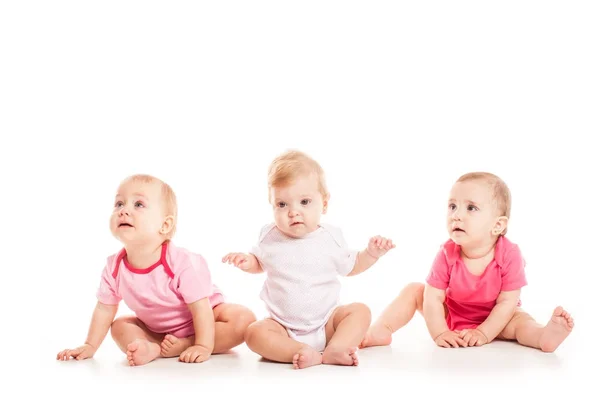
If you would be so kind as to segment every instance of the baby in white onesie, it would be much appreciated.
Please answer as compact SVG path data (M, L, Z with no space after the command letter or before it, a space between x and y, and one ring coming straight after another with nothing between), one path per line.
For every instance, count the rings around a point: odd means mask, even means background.
M371 313L366 305L359 303L344 305L339 304L340 288L339 276L349 276L358 274L368 269L382 256L395 246L391 240L378 236L371 238L366 249L360 252L348 249L341 232L338 228L320 222L321 215L326 213L329 197L323 171L319 164L307 155L297 151L289 151L274 159L269 170L269 200L273 207L274 222L263 227L258 241L250 253L229 253L222 260L250 273L265 272L267 276L260 295L271 317L249 325L245 337L246 343L251 350L269 360L291 363L298 369L320 364L358 365L356 350L370 325Z

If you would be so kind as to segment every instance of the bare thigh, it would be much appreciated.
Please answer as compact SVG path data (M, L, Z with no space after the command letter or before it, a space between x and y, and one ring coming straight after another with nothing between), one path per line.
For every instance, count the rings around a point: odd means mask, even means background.
M336 314L337 316L339 310L345 306L339 306L334 309L334 310L327 322L325 326L326 338L327 345L335 332L335 328L339 323L341 319L338 316L338 320L336 322Z
M221 303L216 306L213 309L214 318L215 322L238 322L234 319L245 319L248 325L252 322L254 322L250 320L254 317L251 312L248 308L238 304L230 303Z
M417 309L423 316L423 303L424 299L423 294L422 292L417 298ZM446 319L448 315L448 309L446 304L444 301L443 305L444 309L444 319Z
M526 321L535 321L527 312L525 312L522 308L518 307L513 315L511 319L497 337L497 339L504 340L516 340L516 329L518 325Z
M241 305L230 303L222 303L213 308L215 324L214 353L219 353L230 349L240 344L244 341L244 336L247 329L256 319L255 315L246 307Z
M325 326L326 340L326 344L329 344L330 341L342 320L343 320L349 315L354 312L358 312L366 307L363 303L349 303L351 304L341 305L335 308L328 320Z
M126 330L135 330L136 336L144 336L141 338L156 343L161 343L165 335L163 334L151 331L141 320L134 316L124 316L116 319L111 325L111 334L116 340Z
M252 325L254 329L266 330L277 333L285 337L289 337L287 330L280 324L274 320L270 318L265 318L265 319L255 322Z

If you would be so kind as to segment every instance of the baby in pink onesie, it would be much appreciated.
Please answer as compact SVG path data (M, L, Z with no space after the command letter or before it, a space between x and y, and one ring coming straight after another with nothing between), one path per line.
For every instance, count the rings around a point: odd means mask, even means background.
M124 180L118 188L113 211L110 220L110 228L113 234L125 246L122 250L108 258L102 273L97 296L98 301L93 316L85 344L77 348L62 350L56 357L60 360L76 359L82 360L93 356L110 329L113 338L121 350L126 354L130 365L143 365L159 357L178 357L181 362L203 362L213 354L222 353L242 343L246 328L256 319L251 311L240 305L225 303L223 293L214 285L205 259L200 255L174 245L171 240L175 231L177 216L176 196L170 186L154 177L146 175L135 175ZM122 317L114 320L121 299L135 315Z
M515 340L522 345L540 349L545 352L553 352L563 342L573 329L574 323L572 317L561 307L556 307L548 323L544 326L539 324L529 315L521 309L520 291L527 283L525 275L525 262L518 246L505 237L511 209L511 194L506 184L498 177L490 173L476 172L462 175L453 186L448 200L447 227L450 238L438 251L426 280L426 285L416 283L408 284L371 327L360 347L388 345L392 342L392 334L410 321L417 310L423 313L430 335L437 345L443 347L463 347L484 345L495 339Z

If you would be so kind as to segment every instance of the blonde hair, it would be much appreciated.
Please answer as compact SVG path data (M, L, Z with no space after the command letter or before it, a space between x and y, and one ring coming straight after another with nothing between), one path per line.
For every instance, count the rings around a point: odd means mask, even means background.
M492 191L492 196L494 201L501 216L506 216L509 220L511 212L511 193L506 183L500 177L488 172L471 172L465 174L458 178L456 182L477 181L482 181L489 185ZM503 232L499 235L505 235L508 229L506 227Z
M151 175L143 174L136 174L128 177L122 182L124 183L129 181L134 182L139 182L147 184L151 184L158 183L161 187L161 194L164 205L166 215L173 217L173 226L170 232L166 236L166 240L171 240L174 235L176 230L178 206L177 205L177 199L175 193L169 184Z
M270 202L270 189L274 187L283 187L293 183L298 177L315 174L318 180L319 191L324 198L329 194L326 183L324 170L315 160L303 152L295 150L289 150L276 157L271 163L268 170L268 178L269 200Z

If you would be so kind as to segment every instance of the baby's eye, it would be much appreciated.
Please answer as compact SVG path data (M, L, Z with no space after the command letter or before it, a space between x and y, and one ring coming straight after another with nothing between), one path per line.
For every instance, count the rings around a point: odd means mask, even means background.
M301 205L305 206L309 204L310 204L311 200L309 199L305 199L301 200Z
M136 201L134 205L136 208L143 207L144 207L144 204L142 202L138 201L137 202Z
M468 211L474 211L478 210L476 206L473 205L469 205L467 208Z
M456 205L454 204L449 204L448 208L452 211L454 211L456 209Z
M280 208L285 208L286 204L285 202L280 202L276 205Z
M118 208L123 206L123 202L121 201L117 201L114 206L116 207L114 208Z

